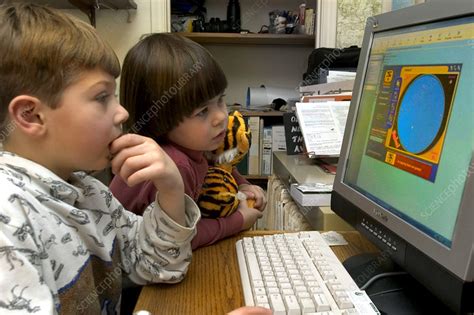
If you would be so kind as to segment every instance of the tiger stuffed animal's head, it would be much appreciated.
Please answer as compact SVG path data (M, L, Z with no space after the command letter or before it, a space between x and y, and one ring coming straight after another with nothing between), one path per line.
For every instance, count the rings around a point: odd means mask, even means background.
M220 147L213 151L208 157L213 165L209 167L198 201L202 216L215 218L228 216L236 211L241 200L246 198L245 194L238 192L238 186L232 174L233 167L241 161L248 152L251 144L251 133L241 113L235 111L229 115L228 124L226 135L224 140ZM252 202L249 206L253 206Z

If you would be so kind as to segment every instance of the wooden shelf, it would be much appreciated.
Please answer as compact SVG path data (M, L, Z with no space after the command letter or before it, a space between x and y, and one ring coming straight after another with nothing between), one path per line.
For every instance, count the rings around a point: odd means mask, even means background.
M277 110L271 111L245 111L244 109L240 110L240 111L244 117L256 117L254 116L262 117L260 116L269 117L276 117L283 116L284 112L280 111L275 111Z
M268 175L241 175L248 180L266 180L268 179Z
M91 0L35 0L34 3L44 5L49 5L52 7L60 9L80 9L94 7L96 2L97 1ZM123 9L137 9L137 4L132 0L99 0L99 9L116 9L114 10ZM33 2L32 0L28 2Z
M265 189L267 188L268 178L270 176L264 175L241 175L252 184L255 185L257 185Z
M248 34L226 33L200 33L180 32L179 34L188 38L201 44L222 44L245 45L286 45L314 47L315 41L314 37L307 35L285 34Z

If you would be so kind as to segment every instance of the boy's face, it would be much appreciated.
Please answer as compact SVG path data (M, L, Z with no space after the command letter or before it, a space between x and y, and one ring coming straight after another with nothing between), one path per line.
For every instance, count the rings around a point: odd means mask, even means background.
M190 117L186 117L181 123L167 134L168 139L179 145L188 149L199 151L211 151L216 149L222 142L225 136L226 132L228 116L227 107L223 98L224 94L221 94L212 99L193 112Z
M121 134L121 125L128 117L128 113L119 103L115 96L115 81L114 77L99 69L82 72L80 79L65 89L59 102L59 106L55 109L51 109L47 115L50 144L49 149L54 150L49 159L52 164L47 166L61 177L67 178L72 171L81 170L99 170L105 168L108 164L110 159L109 144Z

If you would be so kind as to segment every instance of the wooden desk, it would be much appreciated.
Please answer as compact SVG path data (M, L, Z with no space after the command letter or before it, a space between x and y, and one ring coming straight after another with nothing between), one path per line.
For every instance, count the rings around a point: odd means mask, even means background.
M261 231L249 231L221 241L214 245L198 249L193 254L193 260L185 278L180 284L161 284L145 286L142 290L135 308L135 312L139 310L146 310L154 314L166 315L171 314L187 315L204 314L208 315L213 314L222 315L232 310L244 305L244 301L237 261L235 245L236 241L245 236L272 234L277 232ZM341 261L356 254L367 252L377 252L376 248L357 232L341 232L350 245L331 247Z

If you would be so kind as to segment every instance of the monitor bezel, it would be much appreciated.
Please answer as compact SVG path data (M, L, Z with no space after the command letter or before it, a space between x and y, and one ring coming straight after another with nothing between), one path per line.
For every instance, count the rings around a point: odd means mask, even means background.
M463 281L474 282L474 231L468 222L474 222L474 213L472 209L474 202L474 176L467 177L465 183L460 207L450 248L435 240L424 232L409 224L391 212L385 209L343 182L347 165L349 153L360 101L374 35L381 32L446 20L455 18L459 18L473 15L473 7L469 0L448 1L432 1L422 4L372 17L367 20L354 88L339 161L337 173L334 184L334 191L348 200L359 210L394 233L406 242L413 246L446 269L453 273ZM469 175L474 171L474 153L469 168ZM337 209L332 210L339 214Z

